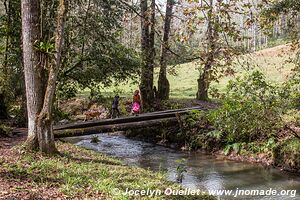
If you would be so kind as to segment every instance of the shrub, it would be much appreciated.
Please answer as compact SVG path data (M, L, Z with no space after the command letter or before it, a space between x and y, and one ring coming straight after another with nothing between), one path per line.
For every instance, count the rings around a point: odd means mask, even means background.
M275 165L281 166L286 168L298 170L300 169L300 140L297 138L292 138L286 140L276 147L274 151L274 157Z
M216 148L215 138L211 137L208 133L212 133L212 130L208 120L205 112L204 111L192 110L194 111L190 111L187 115L182 116L178 116L178 118L180 122L180 127L181 131L177 134L177 140L180 141L184 141L184 143L189 149L193 149L202 148L212 150L215 146Z
M91 142L92 143L99 143L100 142L100 138L99 140L98 136L94 135L93 137L92 135Z
M223 138L225 142L230 144L242 142L249 142L257 140L264 140L275 135L278 128L282 126L281 113L284 113L283 101L278 87L266 81L264 75L260 72L256 71L251 74L243 78L238 78L234 81L230 81L227 87L226 96L223 101L222 105L219 109L211 111L208 116L215 129L223 133Z
M281 97L286 99L287 100L286 103L288 103L288 107L292 109L300 109L300 74L294 74L289 80L284 83L280 93Z

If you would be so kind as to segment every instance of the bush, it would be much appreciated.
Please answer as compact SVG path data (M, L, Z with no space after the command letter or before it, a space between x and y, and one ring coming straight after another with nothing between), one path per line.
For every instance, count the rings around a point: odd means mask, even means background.
M227 87L226 96L221 107L217 110L214 110L209 113L208 118L216 130L223 133L223 139L225 142L230 144L244 142L251 142L257 140L265 140L275 135L279 127L282 127L281 113L284 113L284 105L279 88L266 81L264 75L260 72L256 71L251 74L243 78L238 78L234 81L230 81Z
M0 136L3 135L3 136L7 136L11 133L13 129L10 127L4 124L0 124Z
M294 74L290 79L284 83L281 92L281 96L287 100L287 103L289 103L289 107L292 109L300 109L300 74Z
M181 131L177 134L177 141L184 141L185 146L189 149L194 149L201 148L211 150L214 148L217 148L215 140L217 139L208 134L213 132L213 131L208 120L205 112L204 111L192 110L194 111L190 111L187 115L182 116L178 116Z
M300 170L300 140L297 138L291 138L293 139L288 139L283 142L279 145L277 147L274 151L274 157L275 165L291 169Z

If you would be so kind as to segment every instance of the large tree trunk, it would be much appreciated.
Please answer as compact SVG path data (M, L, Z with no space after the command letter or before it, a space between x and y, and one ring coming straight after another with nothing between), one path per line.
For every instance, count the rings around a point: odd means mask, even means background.
M53 153L57 151L55 146L52 125L52 114L53 100L55 92L58 71L61 63L61 56L63 44L64 30L64 26L66 19L66 12L67 0L59 0L56 29L55 34L55 55L54 62L49 65L49 71L47 85L45 85L45 80L42 79L42 66L45 62L49 62L48 58L45 59L48 55L40 56L40 53L33 48L34 42L40 42L39 28L40 24L39 17L39 10L40 5L38 0L24 0L22 3L22 25L23 47L23 56L25 77L28 117L28 138L26 144L31 149L38 147L41 152L48 153ZM38 60L42 57L46 60ZM43 88L45 88L45 93L43 89Z
M64 31L64 27L66 19L67 4L67 0L59 0L59 4L57 17L57 21L56 25L57 25L55 33L55 57L54 62L50 66L49 76L46 90L44 98L43 107L41 112L38 117L38 135L39 145L40 151L47 153L54 153L57 151L55 146L53 130L53 123L52 116L54 97L56 88L56 84L59 68L61 64L61 57L63 45Z
M35 149L38 147L37 128L37 117L41 110L42 106L42 87L41 82L42 72L42 68L40 64L40 52L34 48L34 43L40 41L40 30L39 32L40 24L39 14L40 8L40 4L39 0L21 0L22 18L22 24L23 58L25 79L26 95L27 102L28 122L28 137L26 142L26 146L30 149Z
M168 80L166 70L167 72L167 51L169 47L169 42L168 44L170 29L172 15L172 11L174 3L174 0L167 0L166 11L166 13L164 21L164 27L163 40L161 46L160 65L160 70L158 82L158 95L159 99L164 100L169 99L170 85Z
M198 81L198 85L197 98L198 100L207 101L208 101L208 91L210 83L210 74L209 70L211 69L211 64L208 60L204 67L203 71L200 75L200 78L196 81ZM212 59L207 59L210 60Z
M140 90L141 92L143 109L148 110L151 108L154 100L153 83L154 58L155 54L154 47L154 40L155 6L155 0L152 0L151 7L151 21L149 21L148 10L148 5L147 0L142 0L140 1L141 11L141 39L142 59L143 61L141 73L141 79ZM151 32L150 32L149 28L151 22Z

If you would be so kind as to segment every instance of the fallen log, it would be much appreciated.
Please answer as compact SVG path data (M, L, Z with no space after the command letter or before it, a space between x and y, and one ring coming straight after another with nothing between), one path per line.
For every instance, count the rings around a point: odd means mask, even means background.
M114 124L96 126L81 128L73 129L69 129L55 130L54 133L54 137L57 138L70 137L87 135L106 132L123 131L125 131L131 129L137 129L151 127L164 127L176 125L178 123L176 117L171 117L169 118L157 119L145 121L133 122L126 123Z
M75 129L86 128L95 126L110 125L118 124L122 123L139 122L145 121L148 120L161 119L165 118L176 117L176 114L183 114L188 112L192 110L199 110L202 108L200 107L194 107L192 108L180 109L165 111L164 111L142 114L138 116L122 117L124 118L108 119L91 121L83 122L72 123L63 125L54 126L54 130Z

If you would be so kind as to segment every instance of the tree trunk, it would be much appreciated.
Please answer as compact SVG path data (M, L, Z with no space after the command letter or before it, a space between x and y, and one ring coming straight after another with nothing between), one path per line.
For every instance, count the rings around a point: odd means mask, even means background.
M167 61L166 63L167 55L167 51L169 47L169 42L168 44L170 29L172 15L172 11L174 2L174 0L167 0L166 11L166 13L164 23L164 29L163 40L161 46L160 66L160 70L158 82L158 95L159 99L164 100L169 99L170 85L167 76L166 69L167 71Z
M200 74L200 78L198 80L198 85L197 98L198 100L207 101L209 100L208 95L208 91L210 83L210 70L212 66L213 55L211 55L207 60L202 73Z
M26 142L26 146L30 149L37 149L38 145L37 130L37 117L41 110L42 106L42 87L41 82L42 72L42 68L40 64L40 52L34 48L34 43L40 40L40 30L39 32L40 24L39 14L40 8L40 4L39 0L21 0L22 18L22 34L24 73L25 77L26 97L27 101L28 121L28 137Z
M92 127L96 126L109 125L114 125L123 123L127 123L143 121L173 117L175 117L177 113L178 114L185 114L191 112L189 111L198 110L205 111L210 109L211 108L195 107L192 107L188 108L170 110L160 111L146 113L138 116L127 117L121 118L99 120L82 122L78 123L71 123L63 125L60 125L54 126L54 131L68 129L76 129Z
M61 57L63 45L64 31L64 27L66 19L67 7L67 0L59 0L59 4L57 18L57 25L55 33L55 56L54 63L50 65L50 69L49 74L47 86L44 99L43 106L42 110L38 117L38 135L39 145L40 151L47 153L54 153L57 151L55 146L53 130L53 123L52 116L54 97L56 88L56 84L59 68L61 64Z
M141 77L140 92L141 90L142 103L143 109L147 110L151 108L154 99L153 84L153 69L155 52L154 51L154 25L155 11L152 9L155 9L155 0L152 0L151 7L151 21L150 23L149 21L147 0L142 0L140 1L141 11L141 41L142 57L143 65L142 63ZM151 23L151 32L150 34L149 25Z
M7 80L8 76L9 73L7 72L9 71L8 68L8 58L9 50L10 40L10 36L9 31L7 35L6 33L5 51L5 53L3 65L3 70L4 76ZM5 1L3 2L4 4L7 20L7 26L8 28L6 29L10 30L9 25L10 27L11 22L10 1Z
M45 86L45 80L43 80L43 65L44 61L49 62L48 57L44 60L40 60L40 58L49 56L47 55L41 56L39 51L34 48L34 43L39 42L40 40L40 4L38 0L22 0L22 28L23 50L23 59L25 78L27 103L28 121L28 138L25 145L31 149L35 149L39 146L39 150L45 153L52 153L56 152L52 127L52 113L53 99L55 92L58 70L61 63L61 55L63 43L64 31L64 25L66 18L66 12L67 0L59 0L59 4L57 17L57 21L55 33L55 46L54 63L49 65L49 71L47 85ZM46 88L44 93L43 88Z
M203 70L202 71L198 80L198 90L196 95L198 100L208 101L208 91L210 83L210 71L214 60L215 48L216 48L215 43L216 38L215 38L217 33L213 28L213 19L214 21L213 12L213 0L210 0L210 8L207 14L208 25L207 26L207 40L208 42L206 56L207 54L207 57L205 61Z
M1 93L1 90L0 93L0 120L7 119L8 117L7 106L6 106L4 94Z
M252 26L252 32L253 46L253 51L256 51L257 49L257 41L256 43L257 38L256 34L257 34L256 30L256 26L255 22Z
M77 129L72 129L56 130L55 133L55 138L59 138L70 137L87 135L106 132L123 131L129 130L132 129L136 130L137 129L142 129L148 127L157 127L158 130L162 127L164 127L175 126L178 122L176 117L172 117L168 118L156 119L145 121L133 122L129 123L125 123L110 125L105 125L89 127Z

